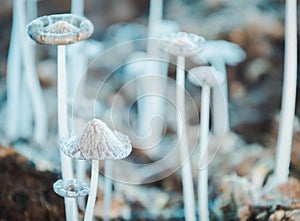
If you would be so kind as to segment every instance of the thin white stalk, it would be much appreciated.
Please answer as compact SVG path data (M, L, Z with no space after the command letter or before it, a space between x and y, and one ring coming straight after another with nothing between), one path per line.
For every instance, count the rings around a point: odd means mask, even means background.
M67 93L66 70L66 45L58 45L57 68L58 68L57 75L57 86L58 106L57 104L58 112L58 125L59 139L64 138L68 135L67 100ZM60 150L60 156L62 176L63 180L73 179L72 159L67 156ZM76 198L65 198L65 209L67 221L71 221L78 220L78 211L76 202Z
M71 5L71 12L74 14L82 16L84 15L84 0L72 0Z
M177 85L176 94L176 105L178 109L177 116L177 133L179 142L180 154L182 164L182 180L183 192L184 206L185 220L192 221L196 221L195 208L195 202L194 193L193 180L191 166L189 158L188 144L186 127L185 106L185 60L184 56L178 56L177 58L176 81Z
M292 145L293 129L293 125L295 110L296 93L297 79L297 0L287 0L285 12L286 16L285 25L285 49L284 72L283 89L280 121L278 137L276 157L275 172L275 183L279 184L287 182L289 173L290 157Z
M157 32L156 28L158 23L162 21L163 13L163 0L151 0L150 3L148 27L147 55L148 59L149 58L155 59L153 61L149 61L146 63L147 67L144 74L145 76L149 76L154 75L149 83L149 77L145 78L141 78L139 84L142 86L138 90L138 96L149 94L150 93L155 94L162 95L164 86L157 76L160 76L160 71L161 65L159 62L161 53L158 45L156 41L152 39ZM163 99L159 96L146 96L138 100L138 110L139 114L138 119L139 131L141 136L145 137L149 136L150 132L149 127L151 120L156 116L162 116ZM150 138L148 144L152 146L154 144L158 141L162 131L163 127L163 123L156 123L152 129L152 133Z
M163 0L150 0L149 18L148 23L148 37L153 37L153 35L155 32L155 25L162 20L163 16Z
M22 107L22 111L19 115L19 136L25 138L31 138L32 136L33 128L32 107L31 109L32 105L30 99L29 90L26 83L21 84L20 105ZM27 81L22 81L25 82Z
M86 161L84 160L77 160L76 163L76 179L81 181L84 182L85 182L86 178ZM85 210L86 202L85 197L79 197L77 200L79 208L83 211Z
M213 97L212 116L213 114L212 121L212 129L214 134L218 135L222 135L230 130L229 121L228 100L228 88L227 83L226 68L224 60L222 58L218 59L216 57L212 63L212 64L216 69L218 71L223 74L225 81L220 87L214 87L213 90L213 94L212 92Z
M22 4L18 1L17 8L17 13L19 14L20 34L19 38L21 46L22 53L22 60L24 63L24 68L27 87L29 89L29 93L32 100L33 109L34 117L34 129L33 138L37 143L42 144L44 143L47 137L47 118L46 109L41 88L36 70L34 62L34 54L30 46L29 42L29 38L25 31L26 24L25 15L25 4L23 1Z
M74 99L76 90L77 90L80 81L85 72L84 72L87 65L87 56L85 52L84 54L84 42L78 42L75 44L69 45L68 50L68 72L73 74L69 76L68 82L70 82L69 86L68 97L68 101L70 102ZM84 15L84 1L82 0L72 0L71 9L71 13L82 16ZM79 96L78 99L82 99L84 94L80 94L80 98Z
M7 115L6 120L7 118L6 126L7 136L11 141L16 139L18 136L18 116L20 109L20 103L19 96L20 98L21 78L21 61L19 36L19 16L17 12L18 5L18 0L13 0L13 16L11 36L8 54L7 65Z
M199 217L201 221L209 221L208 196L208 170L207 165L205 165L207 157L207 149L209 133L209 112L210 88L207 84L202 87L201 104L200 131L199 142L199 157L198 180L198 211Z
M85 212L84 221L92 221L94 212L94 208L96 200L98 183L99 171L98 172L99 166L99 161L97 160L92 160L91 171L90 189L90 193L89 194L86 208Z
M38 16L38 6L37 4L38 0L27 0L26 3L26 23L28 23L32 20Z
M32 136L33 130L33 126L32 105L30 99L28 86L26 84L22 84L21 89L22 90L21 95L21 103L22 111L19 115L19 121L20 125L19 127L20 133L19 133L21 137L28 138ZM33 19L37 17L37 0L27 0L26 3L26 23L28 23ZM28 43L34 59L35 55L35 45L33 41L29 41ZM19 52L24 54L24 51ZM25 80L21 82L26 82L26 78Z
M110 220L109 216L110 216L111 207L112 193L112 182L111 178L113 167L113 162L110 160L106 160L105 163L105 172L104 189L104 221L108 221Z

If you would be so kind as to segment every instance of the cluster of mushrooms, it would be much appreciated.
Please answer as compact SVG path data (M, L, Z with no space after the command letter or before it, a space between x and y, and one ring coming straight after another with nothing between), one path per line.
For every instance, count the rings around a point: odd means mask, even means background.
M158 37L159 29L164 26L165 33L159 37L160 45L156 45L152 42L147 45L147 54L143 54L142 57L151 57L159 55L160 50L171 56L176 56L176 105L178 109L176 123L180 150L184 206L185 219L189 221L196 221L196 215L193 179L189 158L185 111L185 59L191 59L200 65L187 71L188 75L187 79L194 85L201 87L201 107L199 143L198 198L198 215L200 220L209 220L208 189L208 174L206 160L210 126L210 97L212 97L213 108L212 113L212 132L219 136L224 136L229 130L228 104L226 70L226 65L234 65L246 59L244 51L238 45L224 41L207 41L202 37L192 33L178 32L178 25L162 20L162 1L151 1L149 21L149 37ZM98 119L91 119L82 130L74 134L70 130L68 115L66 56L66 45L75 44L90 37L94 29L93 25L86 17L73 14L59 14L39 17L30 22L27 27L28 34L37 44L58 45L57 66L58 126L60 145L60 158L62 174L62 178L53 184L53 188L56 193L64 198L65 204L66 219L70 221L78 220L78 209L79 199L88 196L87 204L81 200L81 209L85 212L83 221L91 221L93 218L97 192L99 169L99 159L108 162L112 160L119 160L128 157L132 150L129 138L120 132L111 130L104 122ZM91 173L90 186L86 184L84 180L76 179L73 170L73 159L91 161ZM151 110L146 117L151 118L151 112L161 111L158 100L153 108L142 107ZM158 72L158 68L153 65L147 68ZM289 8L294 4L289 2ZM136 58L141 59L141 53ZM284 152L284 157L290 154ZM138 122L148 121L144 119ZM158 132L161 127L157 126ZM284 182L285 178L279 182Z
M66 64L66 45L74 43L89 38L93 32L93 25L89 20L81 16L70 14L53 15L40 17L28 24L27 31L30 37L39 44L58 45L58 51L57 61L58 67L57 72L58 116L58 127L60 143L60 150L62 174L62 179L60 179L53 184L54 191L59 195L65 198L66 216L67 220L78 220L78 212L76 198L88 196L85 212L84 220L89 221L93 219L94 209L97 193L99 169L99 160L117 160L125 158L131 153L132 148L128 137L120 132L110 130L104 122L98 119L94 119L88 122L81 132L74 135L69 132L68 123L67 105ZM91 173L90 188L85 182L75 179L73 172L72 159L85 160L91 160Z

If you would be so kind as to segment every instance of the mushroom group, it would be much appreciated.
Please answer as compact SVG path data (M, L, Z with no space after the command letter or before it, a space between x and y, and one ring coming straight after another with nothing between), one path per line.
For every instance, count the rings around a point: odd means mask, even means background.
M57 108L58 118L58 132L60 138L66 137L69 133L68 123L67 98L67 83L66 60L66 45L80 41L90 37L93 31L93 24L86 18L71 14L59 14L53 15L39 17L30 22L27 27L27 33L34 41L40 44L53 45L58 45L57 64L57 88L58 104ZM63 180L70 180L74 179L72 161L72 159L70 158L61 151L60 156L62 175ZM65 198L66 216L67 220L78 220L78 212L75 199Z

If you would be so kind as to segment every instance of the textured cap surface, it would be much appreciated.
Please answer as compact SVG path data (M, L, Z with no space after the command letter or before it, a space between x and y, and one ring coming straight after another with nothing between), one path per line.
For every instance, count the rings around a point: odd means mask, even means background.
M202 37L195 34L182 32L173 32L175 33L170 33L163 36L161 46L162 50L169 54L176 56L183 56L187 57L195 55L199 53L204 50L205 44L205 39Z
M56 14L52 15L39 17L35 19L28 24L27 29L28 34L32 39L38 43L42 44L57 45L65 45L70 44L89 38L92 34L94 29L93 25L87 18L72 14Z
M117 131L110 130L104 122L98 119L94 119L88 122L80 136L73 136L66 139L62 140L61 144L61 148L64 153L69 156L73 158L89 160L107 160L109 159L114 160L126 158L130 153L132 149L129 138L125 135Z
M89 194L89 186L83 182L79 181L80 180L73 179L65 181L61 179L58 179L53 185L53 191L62 197L67 197L72 198L83 197Z

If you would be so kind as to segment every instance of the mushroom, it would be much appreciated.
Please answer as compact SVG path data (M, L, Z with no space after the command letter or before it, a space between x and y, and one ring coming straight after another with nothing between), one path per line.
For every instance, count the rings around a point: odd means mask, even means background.
M177 116L177 132L180 148L181 156L181 162L184 163L182 167L182 179L184 203L184 209L187 220L191 221L196 220L195 211L195 204L193 183L191 167L189 159L189 154L187 150L188 144L186 127L185 108L185 57L189 57L199 53L204 49L204 45L205 40L204 38L194 34L181 32L177 32L168 34L163 37L162 50L171 55L177 56L176 83L177 83L176 92L176 105L178 109Z
M93 31L93 25L89 20L83 17L71 14L57 14L53 15L39 17L30 22L27 27L28 34L36 43L51 45L58 45L58 53L57 62L58 66L57 75L58 117L58 129L60 139L68 135L67 99L66 70L66 45L80 41L90 37ZM72 160L60 151L62 175L63 180L68 180L73 179L73 175ZM67 220L78 220L78 212L76 204L76 201L65 198L66 216Z
M208 197L208 172L207 165L202 166L202 162L207 159L207 150L209 134L209 113L210 89L221 85L225 80L224 75L218 71L212 66L201 66L189 70L188 76L188 80L195 85L202 87L201 104L200 130L199 143L199 157L198 180L198 211L201 221L209 220Z
M228 92L227 85L226 68L226 64L232 66L237 64L245 59L246 55L244 51L236 44L227 41L221 40L216 41L207 41L205 49L201 54L198 54L191 59L200 64L206 64L208 63L215 67L217 71L223 74L225 80L221 87L217 87L213 89L213 111L212 116L213 132L218 135L222 135L229 130L229 124L228 101Z
M62 139L61 146L61 150L67 155L73 158L78 159L83 159L92 161L90 188L90 192L87 203L84 219L84 221L91 221L93 217L95 203L96 199L98 182L98 176L99 160L116 160L125 158L131 153L132 149L129 138L125 135L117 131L111 131L104 122L98 119L93 119L87 123L80 135L75 135Z
M296 94L297 80L297 0L287 0L286 3L285 14L286 18L285 23L286 28L285 31L285 50L284 69L284 73L281 111L277 145L276 152L275 177L275 184L281 184L287 182L289 173L290 159L292 145L293 131L293 126L295 111Z
M89 186L83 182L80 181L75 179L67 180L58 179L53 185L53 191L62 197L66 197L75 198L83 197L89 194Z

